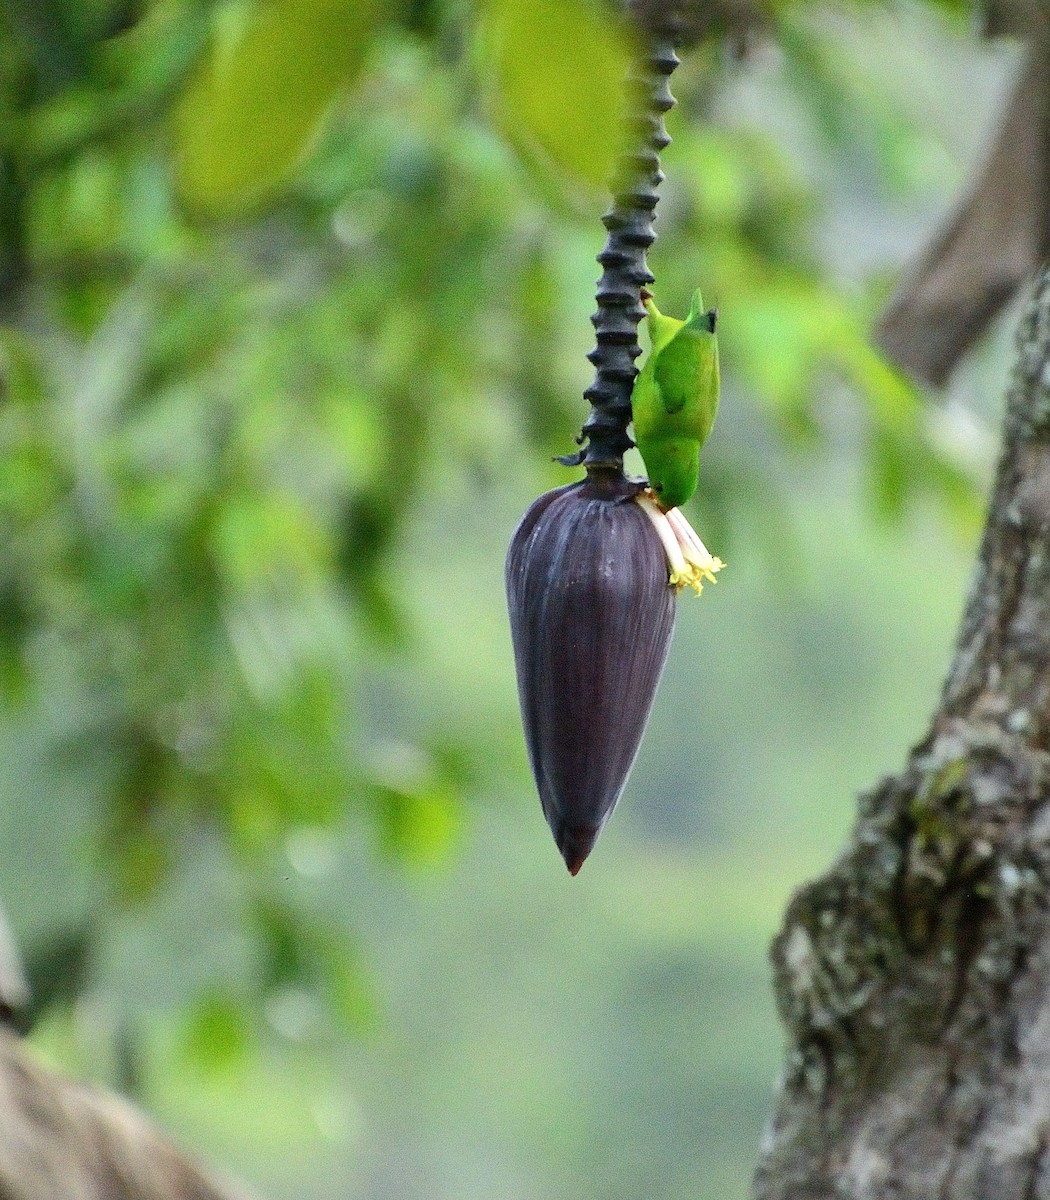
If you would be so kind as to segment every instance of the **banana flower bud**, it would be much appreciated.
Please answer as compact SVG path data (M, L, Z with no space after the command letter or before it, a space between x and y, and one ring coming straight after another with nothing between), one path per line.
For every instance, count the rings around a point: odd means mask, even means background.
M635 502L643 488L616 471L592 471L585 480L550 491L533 503L513 536L506 563L506 583L525 739L544 814L571 875L578 873L623 791L649 716L673 632L678 580L669 580L669 559L652 515Z

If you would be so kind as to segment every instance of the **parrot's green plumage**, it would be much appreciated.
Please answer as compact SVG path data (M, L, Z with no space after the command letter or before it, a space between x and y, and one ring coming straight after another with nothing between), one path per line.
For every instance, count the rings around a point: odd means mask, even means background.
M650 298L645 301L652 348L633 386L632 405L635 440L646 467L650 485L661 508L666 511L684 504L697 488L700 449L710 434L717 414L719 395L719 373L715 310L705 311L700 291L696 290L687 318L683 321L662 315Z

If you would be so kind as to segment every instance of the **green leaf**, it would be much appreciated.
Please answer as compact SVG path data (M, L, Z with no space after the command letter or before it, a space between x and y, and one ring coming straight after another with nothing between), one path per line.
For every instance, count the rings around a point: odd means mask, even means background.
M190 1015L183 1034L183 1052L189 1061L208 1074L219 1074L242 1068L251 1045L251 1033L245 1008L230 996L214 990L200 999Z
M260 902L256 909L257 928L260 934L264 956L263 969L267 989L303 982L308 964L309 947L305 944L306 926L285 903L275 900Z
M322 992L334 1017L348 1030L360 1035L376 1027L379 1019L380 1008L375 986L361 957L344 935L338 939L332 938L318 948L318 968L321 976Z
M606 188L622 143L624 106L623 81L629 61L627 42L605 9L590 0L548 0L544 4L524 3L520 0L489 0L482 41L490 77L490 105L501 129L529 167L564 176L563 181L597 191Z
M336 95L356 79L375 30L382 25L388 0L263 0L222 10L227 21L214 40L212 50L181 96L175 115L175 149L179 192L186 203L207 213L231 213L251 207L284 181L310 150Z
M35 406L44 395L44 378L38 350L30 338L16 329L0 326L0 400L5 406L15 403Z

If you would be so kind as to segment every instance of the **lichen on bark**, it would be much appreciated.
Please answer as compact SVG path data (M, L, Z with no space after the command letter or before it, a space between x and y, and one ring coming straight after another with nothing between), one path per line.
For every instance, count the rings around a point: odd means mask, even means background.
M1041 276L1022 322L1004 422L1003 445L978 558L954 656L936 713L904 769L863 796L850 842L830 871L795 894L772 950L777 1002L789 1039L786 1065L754 1183L755 1200L1050 1200L1050 804L1050 271Z

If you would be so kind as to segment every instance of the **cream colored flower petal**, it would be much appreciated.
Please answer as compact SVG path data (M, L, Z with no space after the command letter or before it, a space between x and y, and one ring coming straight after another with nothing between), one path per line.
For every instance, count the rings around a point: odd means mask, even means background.
M703 580L715 581L715 574L725 564L709 552L678 508L663 512L651 491L646 490L634 498L649 518L657 532L665 551L669 568L669 584L679 590L686 586L692 587L698 595L702 592Z
M661 540L669 565L672 585L679 586L678 579L688 575L689 568L681 546L665 514L659 507L651 493L647 491L640 494L634 498L649 518Z
M679 509L672 509L667 514L667 518L681 546L687 562L699 573L700 577L716 583L715 573L726 565L718 558L710 553L688 521Z

